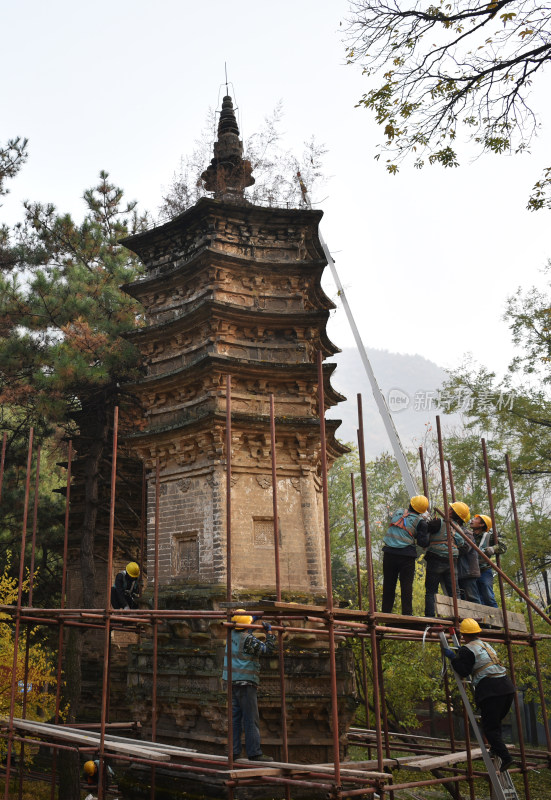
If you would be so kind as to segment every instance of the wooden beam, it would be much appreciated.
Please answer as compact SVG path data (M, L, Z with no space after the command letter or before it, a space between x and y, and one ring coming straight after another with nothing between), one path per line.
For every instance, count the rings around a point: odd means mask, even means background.
M435 769L457 763L467 761L467 750L434 757L428 757L415 758L409 761L407 759L402 766L408 769L422 771ZM480 748L471 750L471 759L476 759L481 758L482 752Z
M245 769L220 770L220 776L231 779L237 779L247 777L280 776L284 776L284 770L276 768L266 767L255 767L257 768Z
M423 771L435 769L457 763L467 761L467 750L434 757L425 757L412 759L411 761L405 760L402 766L408 769ZM482 758L481 748L471 749L471 758L474 760ZM512 749L514 745L506 745L508 749Z
M189 754L194 755L198 752L195 749L185 748L178 746L144 740L136 739L129 737L122 737L110 734L107 734L105 738L108 741L117 743L117 742L130 744L135 743L140 747L144 747L155 750L159 749L168 754L181 755ZM76 728L69 726L63 725L62 728L75 733L81 733L98 740L100 739L100 733L96 731L92 731L85 729Z
M467 601L458 599L458 608L460 617L469 617L474 619L481 624L488 625L497 628L504 628L504 622L503 613L500 608L496 608ZM437 594L435 608L438 615L449 618L453 618L453 599L445 595ZM526 621L522 613L507 611L507 618L510 630L520 632L527 632L527 628Z
M329 778L334 776L334 767L330 772L315 765L303 765L300 769L288 768L260 767L228 770L221 770L219 775L234 779L254 777L271 776L269 775L280 776L288 774L296 775L310 772L326 774ZM341 774L350 777L355 777L372 778L378 780L390 780L391 776L387 773L358 770L341 769Z
M378 760L369 760L371 761L347 762L341 762L342 768L372 769L378 766ZM394 767L396 768L400 766L411 758L411 756L405 756L407 757L391 758L384 758L382 761L383 766ZM331 766L329 763L319 766Z
M330 764L303 764L283 762L265 762L266 767L278 769L288 772L298 773L313 772L323 774L334 775L334 765ZM388 773L368 771L356 768L356 762L345 762L341 767L341 773L352 776L365 777L372 777L378 779L386 780L391 777ZM241 778L249 774L249 770L245 767L249 764L257 766L263 762L249 761L246 759L239 759L236 763L244 765L245 769L239 770ZM393 760L389 759L389 763L396 764L396 759ZM376 767L378 762L373 762Z
M39 736L45 739L52 739L72 742L98 748L99 740L94 736L86 735L85 733L65 730L62 726L53 725L14 718L13 725L17 730L29 732L35 736ZM105 749L110 752L139 757L147 759L162 761L170 761L170 755L160 750L145 747L135 740L131 740L127 743L109 741L109 737L105 737ZM8 724L10 720L6 717L1 717L0 722Z

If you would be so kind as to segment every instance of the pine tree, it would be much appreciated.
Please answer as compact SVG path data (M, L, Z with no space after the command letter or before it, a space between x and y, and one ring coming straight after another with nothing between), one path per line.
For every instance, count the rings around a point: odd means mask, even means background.
M26 203L24 223L16 227L0 265L0 387L1 427L9 432L8 460L14 461L21 433L34 425L37 441L58 441L64 436L72 437L77 455L73 464L74 484L70 517L72 553L80 551L79 573L81 586L69 600L89 608L106 602L96 592L95 555L105 545L98 532L105 531L105 513L109 506L108 479L114 406L120 406L123 425L139 424L139 411L124 384L140 375L140 354L124 336L140 324L140 306L119 288L140 274L139 261L117 241L141 229L147 220L137 214L134 203L124 203L122 190L110 183L107 173L102 172L97 186L84 192L86 212L80 224L67 214L61 214L51 205ZM65 701L68 706L68 720L73 722L80 707L80 666L83 640L80 633L72 631L65 648ZM61 754L60 793L69 800L79 797L79 761Z
M120 290L120 285L136 278L140 268L138 260L118 243L119 239L139 229L146 222L136 214L135 203L123 204L123 191L109 182L107 173L101 172L98 186L83 193L87 212L80 225L67 214L59 214L52 205L25 203L25 221L17 230L11 253L12 265L3 269L0 278L0 317L3 321L0 337L0 403L11 412L2 421L4 428L19 429L34 424L43 439L58 425L69 435L78 435L78 452L85 488L84 512L80 534L84 604L93 605L94 591L93 547L97 510L99 465L108 441L114 406L121 403L131 409L131 401L122 384L138 375L141 360L135 347L123 337L140 323L140 309L136 301Z

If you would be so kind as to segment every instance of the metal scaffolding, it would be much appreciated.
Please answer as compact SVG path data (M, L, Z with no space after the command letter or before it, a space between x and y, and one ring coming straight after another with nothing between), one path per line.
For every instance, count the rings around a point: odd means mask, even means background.
M227 587L223 610L159 610L158 548L161 486L159 458L154 469L155 507L152 607L123 612L110 608L113 560L118 436L118 414L116 409L113 424L112 462L105 607L95 609L66 607L67 564L73 453L69 442L67 465L65 527L60 608L33 607L33 586L41 448L33 449L33 430L29 435L17 601L15 606L0 605L1 623L12 627L14 644L9 714L0 720L0 736L7 740L4 800L8 800L10 783L18 782L18 797L22 797L23 777L51 781L51 800L56 796L57 750L69 749L82 754L100 754L98 797L102 800L111 793L105 785L105 757L126 764L137 763L150 768L151 798L155 798L156 770L165 767L178 774L212 776L232 799L236 788L257 785L278 787L289 800L291 793L309 789L331 797L395 797L400 790L437 785L467 785L471 800L475 799L474 780L488 775L474 764L481 751L472 749L468 722L464 713L465 742L455 739L450 687L445 679L447 739L403 734L389 730L381 646L382 641L407 641L439 647L439 632L451 625L458 626L460 617L455 581L453 585L453 619L449 621L383 613L377 610L365 459L361 399L358 395L358 439L366 557L362 565L354 473L350 475L358 604L356 609L339 609L333 603L322 363L318 354L318 392L327 604L323 607L282 602L279 556L276 444L277 429L273 396L269 397L273 500L275 591L276 600L255 605L255 613L269 613L278 639L281 707L281 762L265 763L233 759L232 732L231 659L228 659L228 756L217 756L157 742L158 626L167 620L216 619L227 627L227 645L230 649L233 610L231 532L232 510L231 451L232 432L231 375L226 380L226 477ZM306 620L317 622L316 635L327 644L329 656L333 758L332 764L299 764L289 762L287 722L284 633L304 630L299 625ZM505 458L522 580L521 589L496 565L504 624L502 630L485 630L485 638L505 645L510 677L515 680L514 648L531 648L547 749L528 748L524 742L520 705L515 694L515 714L519 740L517 772L522 774L525 797L530 800L529 771L551 765L551 741L538 645L551 635L535 632L534 613L551 625L551 620L530 597L510 460ZM141 630L150 627L153 647L152 742L116 735L137 728L133 723L110 723L109 699L111 630ZM103 675L99 725L66 726L60 719L64 634L72 626L103 631ZM22 625L59 628L55 718L51 725L25 719L29 660L29 639L27 635L22 712L22 718L16 717L17 661ZM352 727L348 732L348 743L367 749L367 761L341 761L337 692L336 643L344 638L359 640L360 674L365 705L366 729ZM437 417L438 444L444 508L451 569L451 537L454 524L448 521L448 484L455 499L451 463L445 464L440 421ZM45 744L53 750L51 770L41 775L24 771L24 747ZM527 604L527 632L509 630L505 584ZM31 579L27 605L23 605L23 584L33 458L35 473L30 570ZM414 769L431 769L437 765L442 771L438 778L394 783L392 770L406 765ZM486 444L482 439L487 495L496 537L495 515ZM6 460L6 437L4 433L0 466L0 503ZM421 474L425 495L429 493L423 453L420 447ZM367 609L363 598L361 569L367 572ZM141 565L145 540L145 506L142 510ZM15 741L22 745L19 760L13 759ZM368 683L368 658L371 662L371 687Z

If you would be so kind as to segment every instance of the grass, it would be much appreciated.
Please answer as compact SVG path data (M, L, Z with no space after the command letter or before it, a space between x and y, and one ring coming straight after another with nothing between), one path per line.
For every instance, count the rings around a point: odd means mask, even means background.
M50 800L51 792L51 787L49 782L37 781L32 781L26 780L23 785L23 789L22 800ZM10 791L8 796L8 800L18 800L19 796L18 791L18 781L13 783L10 779ZM81 793L81 798L85 798L90 793L90 789L83 789ZM0 786L4 787L3 782Z
M551 796L551 770L545 768L538 772L531 770L528 774L528 778L531 800L549 800ZM395 783L402 782L416 781L435 778L432 774L402 769L393 772ZM451 796L447 791L430 787L420 787L414 790L416 796L428 800L450 800ZM490 796L490 791L488 781L482 778L477 778L474 782L476 800L487 800ZM523 776L519 773L512 773L512 778L520 800L525 797ZM467 782L463 782L459 784L461 793L466 797L470 796ZM482 761L474 762L474 768L483 772L485 768Z
M538 770L530 770L527 774L531 800L551 800L551 769L543 767ZM421 800L450 800L451 796L448 792L437 785L411 789L409 796L406 790L397 793L398 798L409 798L413 795ZM393 770L393 783L403 783L434 779L434 775L429 773L403 769ZM474 782L476 800L487 800L490 796L489 782L483 778L477 778ZM520 800L525 798L523 775L514 771L511 776ZM366 749L352 746L349 750L349 759L354 760L366 760ZM469 798L468 782L464 781L459 784L461 793L464 797ZM483 760L472 762L475 770L485 772L485 766ZM393 752L393 756L402 755L409 755L406 753L397 753Z

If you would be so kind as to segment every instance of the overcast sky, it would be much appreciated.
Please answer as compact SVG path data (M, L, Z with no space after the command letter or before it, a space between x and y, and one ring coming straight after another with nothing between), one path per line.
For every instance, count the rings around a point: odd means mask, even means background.
M82 191L95 183L99 169L106 169L127 195L155 214L182 156L192 151L210 106L216 108L224 79L224 61L234 87L244 138L256 131L280 98L284 102L285 145L299 152L312 133L327 146L326 171L330 179L324 191L322 233L330 246L366 345L401 353L418 353L444 367L459 366L466 351L493 370L504 371L512 355L509 332L502 319L506 298L522 287L545 284L542 270L549 256L550 212L530 213L524 209L531 187L549 161L549 132L551 128L550 70L534 90L534 101L544 128L528 155L520 157L486 156L449 171L436 166L419 172L408 166L392 178L373 157L380 133L368 111L353 107L367 87L358 67L346 66L342 30L348 7L347 0L281 0L277 3L215 0L200 4L191 0L95 0L91 2L27 0L3 4L0 61L3 78L0 141L20 134L30 139L30 157L0 209L0 220L11 223L20 218L22 199L46 201L79 217L83 213ZM341 308L330 323L330 338L341 347L354 344ZM334 298L336 290L327 279L326 290Z

